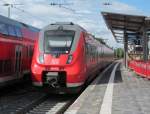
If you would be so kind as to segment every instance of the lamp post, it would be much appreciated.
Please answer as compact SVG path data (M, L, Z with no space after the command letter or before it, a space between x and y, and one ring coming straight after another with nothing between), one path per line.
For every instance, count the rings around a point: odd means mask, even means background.
M4 4L3 5L3 6L7 6L8 8L8 16L10 19L10 7L14 7L10 4L6 4L8 3Z
M10 18L11 14L11 8L15 7L13 6L16 5L22 5L24 4L12 4L6 3L2 5L8 7L8 18Z

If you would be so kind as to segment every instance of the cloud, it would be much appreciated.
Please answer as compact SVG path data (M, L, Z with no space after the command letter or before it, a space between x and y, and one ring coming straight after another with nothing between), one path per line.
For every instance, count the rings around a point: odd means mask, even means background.
M106 6L101 4L101 8L105 11L112 12L120 13L129 14L139 15L143 14L143 11L142 11L134 6L129 5L118 1L114 1L110 3L113 5L110 5Z
M116 44L116 43L110 31L106 26L104 21L100 13L100 11L111 11L115 12L124 13L141 14L141 11L135 7L129 5L115 0L112 1L112 5L110 6L106 6L102 5L102 3L107 0L69 0L69 4L70 3L72 3L72 5L70 5L64 6L68 8L69 9L63 8L61 8L57 6L50 6L50 0L3 0L9 3L20 3L24 5L20 6L15 6L20 9L22 10L20 10L13 8L11 10L11 18L15 19L28 24L41 28L51 23L62 21L61 22L71 21L76 23L84 27L85 29L98 37L101 37L105 39L109 39L108 43L112 46L121 45ZM0 7L0 14L7 16L7 7ZM56 2L60 2L61 1L59 0L52 0ZM67 0L60 0L62 1L66 1L68 2ZM0 3L2 3L1 0ZM76 10L74 11L71 10Z

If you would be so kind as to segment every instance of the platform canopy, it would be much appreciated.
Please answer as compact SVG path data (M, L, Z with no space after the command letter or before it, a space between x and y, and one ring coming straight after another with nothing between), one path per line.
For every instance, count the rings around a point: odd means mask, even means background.
M103 17L107 25L107 26L111 31L117 42L122 42L124 39L124 35L127 35L128 40L133 39L137 39L139 37L141 29L143 28L145 22L145 18L147 17L143 16L131 15L124 14L114 13L106 12L102 12Z

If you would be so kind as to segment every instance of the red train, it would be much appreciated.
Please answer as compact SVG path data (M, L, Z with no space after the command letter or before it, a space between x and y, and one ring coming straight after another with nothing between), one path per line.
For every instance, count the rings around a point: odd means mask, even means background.
M34 85L37 86L43 87L53 91L71 93L77 92L81 89L85 82L93 77L99 70L103 68L111 62L113 61L113 51L112 49L96 40L93 36L87 33L87 31L78 25L71 23L54 23L56 24L51 24L47 26L43 29L41 31L39 34L39 38L35 45L34 55L33 56L31 68L32 70L32 80Z
M16 21L0 15L0 86L4 86L4 85L12 83L17 81L22 78L23 78L24 75L30 71L31 62L32 58L33 48L34 48L35 38L37 38L38 37L39 29L32 27L23 23L19 22Z

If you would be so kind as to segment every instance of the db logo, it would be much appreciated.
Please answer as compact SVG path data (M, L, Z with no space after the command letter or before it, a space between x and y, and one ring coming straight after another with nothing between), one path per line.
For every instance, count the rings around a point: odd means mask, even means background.
M52 59L51 64L55 64L53 65L59 64L59 60L57 59Z

